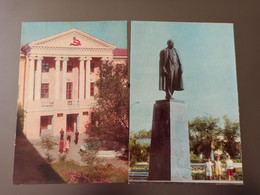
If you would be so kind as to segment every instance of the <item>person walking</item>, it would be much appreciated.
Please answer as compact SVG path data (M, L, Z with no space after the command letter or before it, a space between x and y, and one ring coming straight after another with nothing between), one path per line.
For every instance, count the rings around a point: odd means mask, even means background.
M60 154L62 154L64 149L64 141L62 137L60 140L59 146L59 150Z
M68 138L65 143L66 153L70 152L69 151L70 146L70 142Z
M71 141L71 132L68 132L67 138L69 141L70 143Z
M221 180L222 169L222 165L220 160L220 156L217 156L217 160L216 160L214 165L216 178L217 180Z
M75 140L74 141L76 145L78 144L78 140L79 134L78 130L76 130L75 135Z
M230 159L230 155L227 156L226 164L225 168L228 176L228 180L231 181L232 181L232 178L234 174L233 169L234 169L234 165L232 160Z
M60 139L64 139L64 130L62 128L60 131Z

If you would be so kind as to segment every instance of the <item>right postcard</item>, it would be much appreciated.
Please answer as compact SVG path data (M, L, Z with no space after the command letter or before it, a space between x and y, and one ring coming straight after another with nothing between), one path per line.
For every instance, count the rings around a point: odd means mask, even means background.
M193 23L132 21L131 26L131 34L130 99L130 139L129 143L130 155L129 183L177 182L225 184L243 184L243 173L238 98L235 53L233 24L225 23Z

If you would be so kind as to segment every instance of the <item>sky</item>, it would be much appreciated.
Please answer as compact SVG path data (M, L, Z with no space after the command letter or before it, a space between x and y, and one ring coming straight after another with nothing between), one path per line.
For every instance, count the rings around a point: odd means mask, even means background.
M156 100L160 100L165 98L165 92L158 89L159 85L159 54L161 50L167 47L167 40L172 39L174 42L174 47L178 50L183 68L183 73L184 91L175 91L173 95L174 99L184 100L187 106L187 110L188 120L192 120L196 117L206 116L221 117L226 115L235 120L239 120L238 96L237 85L233 25L224 23L190 23L168 22L151 22L133 21L131 24L131 40L130 81L131 85L130 96L130 130L135 132L143 129L150 130L152 125L153 106Z
M50 36L69 30L75 28L105 41L116 46L118 48L122 48L127 49L127 21L99 21L97 22L22 22L22 31L21 44L24 45L30 42L34 41Z

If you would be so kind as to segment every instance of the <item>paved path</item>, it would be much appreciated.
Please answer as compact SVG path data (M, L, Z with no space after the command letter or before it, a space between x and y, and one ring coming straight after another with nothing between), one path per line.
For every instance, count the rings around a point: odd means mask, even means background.
M17 136L16 141L15 153L14 176L14 184L28 184L51 183L66 183L62 179L52 168L45 160L45 155L46 151L41 148L40 143L41 139L27 139L22 134L21 136ZM71 159L80 164L81 163L81 157L79 153L80 147L88 136L85 134L79 134L79 140L77 146L74 142L74 134L72 137L70 150L68 154L67 159ZM109 158L105 157L101 158L103 163L108 163L112 164L115 168L122 168L128 171L127 161L121 160L115 157ZM59 160L59 136L55 136L54 140L57 144L51 152L52 157L54 157L55 161Z
M82 164L81 157L79 153L80 149L80 147L85 141L88 137L88 135L83 133L82 132L79 136L78 144L76 145L74 142L74 134L70 134L72 135L69 152L68 151L67 159L70 159L80 164ZM114 167L119 168L128 169L128 167L127 162L119 159L115 156L113 157L108 158L106 157L100 157L100 158L104 164L107 163L109 163L113 165ZM42 157L46 157L45 156L46 151L42 149L40 145L39 144L41 140L40 138L38 139L31 139L29 140L30 142L35 148ZM55 161L59 160L59 145L60 136L56 136L55 135L54 140L57 144L55 146L53 151L51 151L51 154ZM64 151L63 155L65 153ZM66 137L65 135L64 138Z

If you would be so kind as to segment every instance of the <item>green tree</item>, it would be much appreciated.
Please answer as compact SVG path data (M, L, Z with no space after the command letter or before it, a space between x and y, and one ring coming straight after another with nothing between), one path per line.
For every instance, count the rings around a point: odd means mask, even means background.
M24 117L24 110L21 105L18 105L17 115L17 119L16 130L17 135L22 135L23 133Z
M223 132L224 138L224 142L223 147L224 145L224 151L227 152L233 159L236 155L240 154L240 146L237 141L237 139L240 135L240 125L238 121L233 121L229 118L226 116L223 117L224 121L224 127Z
M136 136L138 139L143 138L151 138L151 132L153 131L149 130L151 131L141 130L137 132L139 133L136 134Z
M95 94L96 105L94 109L93 108L94 113L91 124L90 123L91 129L90 136L98 138L101 140L110 140L119 142L123 144L127 147L128 143L128 119L129 109L128 105L129 99L128 76L128 67L127 63L123 64L113 64L113 62L107 62L103 63L100 69L100 78L95 84L98 89L96 96Z
M129 143L130 153L130 167L132 167L138 162L149 162L150 150L150 144L149 144L145 142L141 144L138 140L139 139L145 138L149 138L148 135L151 134L151 131L142 130L137 133L135 133L131 132L130 135Z
M190 145L190 149L194 154L198 155L202 152L204 156L209 156L211 151L212 150L216 150L220 148L221 148L221 143L219 135L221 135L221 130L218 124L219 123L219 119L218 118L214 118L210 116L206 116L202 117L198 117L193 120L193 121L189 122L189 131Z
M40 140L39 144L42 148L46 150L46 154L45 152L47 162L49 162L49 163L53 161L54 160L51 154L51 152L54 148L55 145L59 145L54 141L52 136L42 136L41 138L41 142Z

